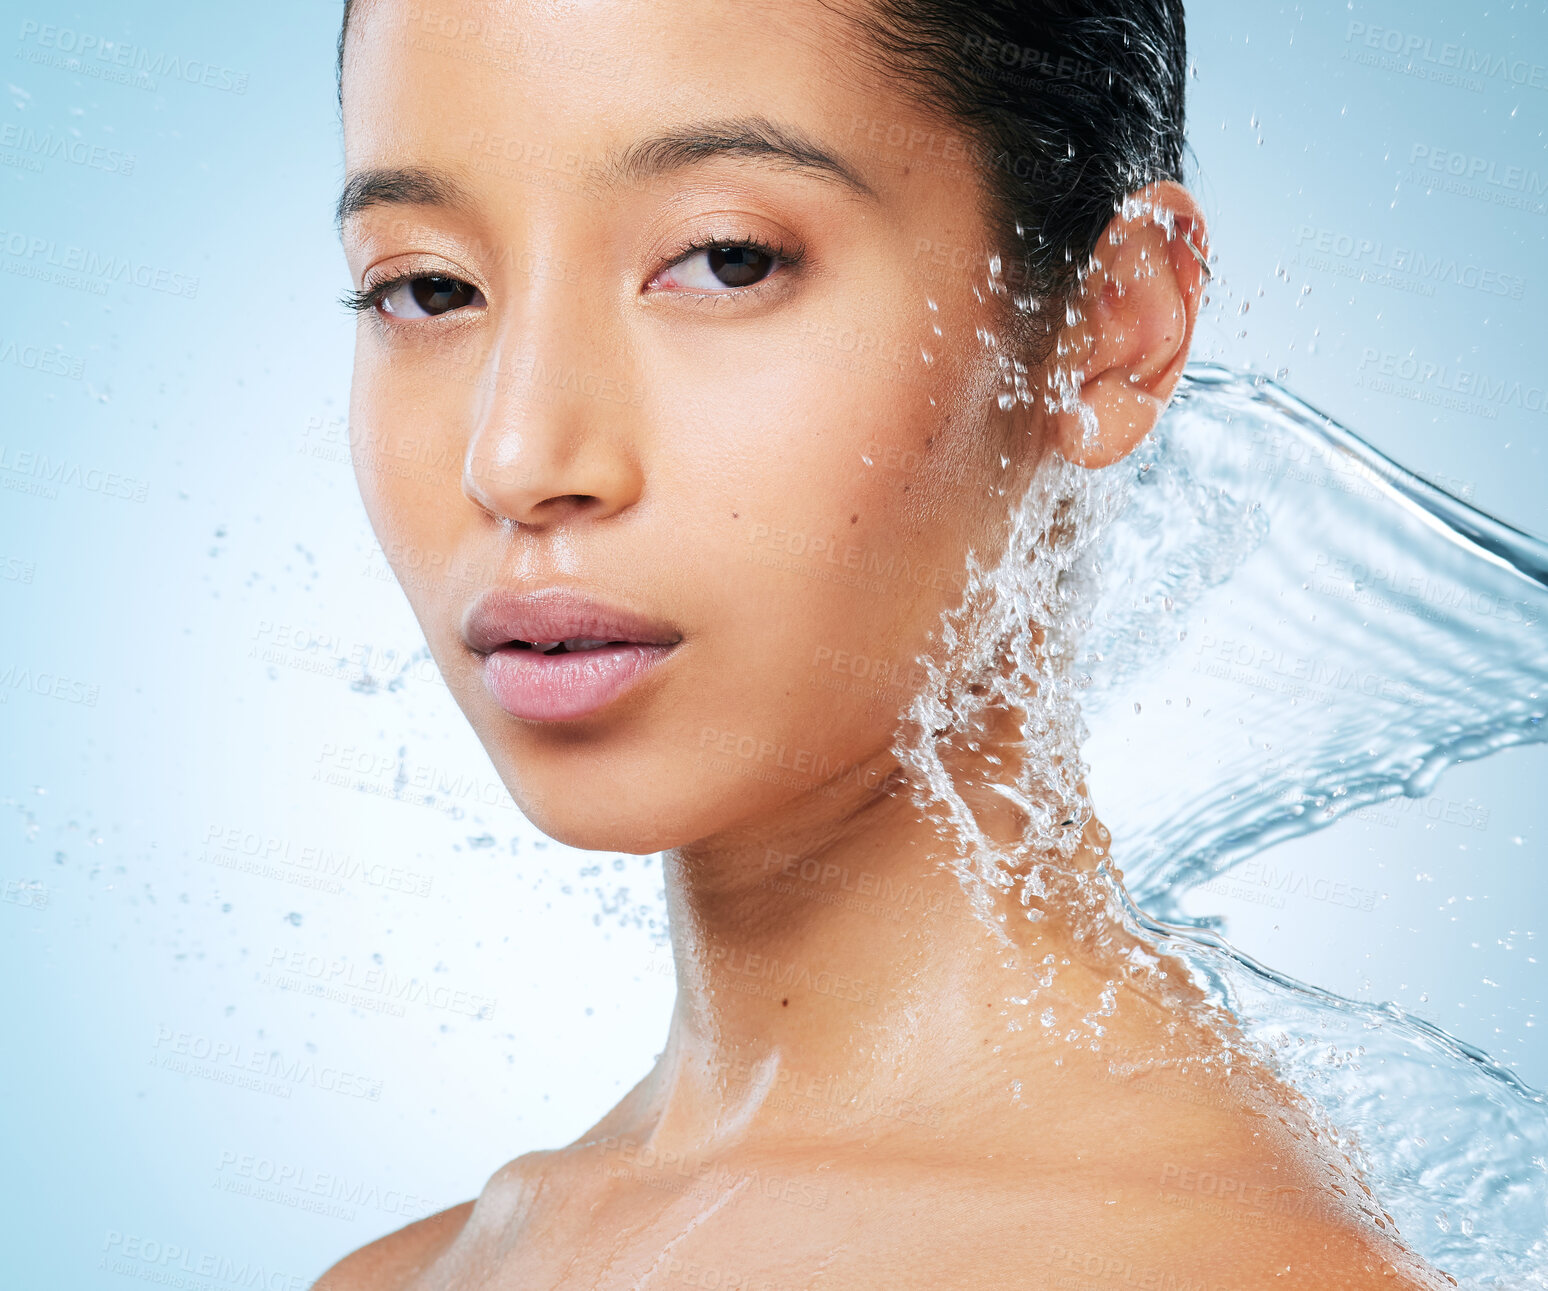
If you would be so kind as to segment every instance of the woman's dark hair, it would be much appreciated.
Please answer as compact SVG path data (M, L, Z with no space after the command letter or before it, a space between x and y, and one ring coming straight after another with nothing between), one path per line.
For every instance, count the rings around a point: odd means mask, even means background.
M859 24L883 71L913 85L917 101L972 142L968 153L986 186L989 220L1002 256L1001 280L1024 311L1036 310L1044 320L1039 333L1055 331L1067 302L1103 231L1127 194L1161 179L1181 180L1184 143L1186 48L1183 0L822 0L837 13ZM350 11L359 0L345 0L338 50L340 86Z
M1187 66L1183 0L874 0L849 16L861 24L885 69L917 86L916 99L968 136L989 200L987 215L1004 259L1003 278L1023 308L1042 306L1044 334L1063 323L1063 306L1124 197L1156 180L1182 180Z

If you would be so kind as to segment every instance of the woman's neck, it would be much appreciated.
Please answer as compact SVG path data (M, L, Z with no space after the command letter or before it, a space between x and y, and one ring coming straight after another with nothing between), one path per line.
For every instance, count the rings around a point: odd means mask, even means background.
M1159 1053L1176 1018L1133 973L1126 955L1134 940L1108 915L1079 908L1069 894L1098 888L1071 875L1094 871L1104 831L1093 821L1036 923L1013 900L995 893L1004 922L985 921L958 877L938 825L926 819L894 775L887 791L845 805L829 802L776 828L753 829L666 854L665 869L679 994L666 1047L654 1071L614 1114L658 1146L695 1147L769 1137L783 1143L861 1128L871 1137L890 1114L899 1128L929 1124L929 1108L1035 1084L1040 1069L1058 1070L1081 1044Z

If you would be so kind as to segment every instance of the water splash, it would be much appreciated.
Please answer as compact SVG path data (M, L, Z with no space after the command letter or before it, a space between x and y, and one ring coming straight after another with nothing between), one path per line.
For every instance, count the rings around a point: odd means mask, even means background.
M1446 765L1548 737L1548 548L1411 474L1273 382L1214 367L1195 367L1145 454L1131 464L1131 502L1099 553L1106 573L1087 646L1087 758L1104 773L1100 797L1130 891L1152 914L1173 915L1182 892L1279 842L1329 825L1351 809L1400 795L1425 796ZM1353 1003L1276 974L1234 950L1208 928L1163 922L1131 908L1133 922L1188 965L1287 1079L1321 1107L1411 1246L1467 1286L1548 1286L1548 1101L1483 1052L1394 1006ZM1125 718L1130 701L1140 703L1144 720Z
M1276 842L1326 826L1350 810L1399 795L1424 796L1447 765L1548 736L1548 548L1409 473L1272 381L1196 365L1148 446L1127 468L1134 484L1128 506L1099 553L1105 576L1086 645L1088 758L1100 770L1103 813L1134 897L1152 911L1171 916L1180 893ZM1121 720L1139 701L1145 720Z
M924 685L906 714L896 752L917 787L920 806L939 824L974 908L984 919L1004 921L997 895L1010 894L1034 921L1048 895L1049 870L1071 862L1090 814L1079 745L1085 733L1070 659L1084 623L1080 610L1090 548L1103 531L1121 494L1121 481L1111 476L1094 476L1051 454L1041 464L1025 496L1013 511L1005 549L992 566L970 553L963 603L944 617L936 648L923 658ZM989 828L988 819L999 805L1010 809L1011 830ZM1012 722L1017 738L1004 738Z
M1548 1288L1548 1100L1482 1051L1391 1004L1368 1004L1348 1000L1276 973L1238 951L1211 929L1163 923L1130 904L1126 923L1163 953L1188 966L1210 1003L1238 1018L1246 1042L1269 1060L1280 1077L1309 1097L1411 1249L1466 1288Z
M1050 895L1081 900L1085 918L1116 910L1124 931L1185 966L1208 1005L1230 1013L1244 1043L1312 1102L1414 1251L1469 1287L1548 1287L1548 1101L1484 1053L1391 1005L1358 1004L1276 974L1230 947L1206 921L1187 923L1176 913L1180 894L1278 842L1330 825L1349 810L1398 795L1424 796L1447 764L1548 737L1548 547L1415 477L1269 379L1196 364L1146 447L1121 466L1094 476L1049 460L1013 517L1005 555L992 566L972 561L964 605L946 618L924 691L907 715L898 753L957 855L965 891L1003 937L1007 906L1036 920ZM1081 788L1086 766L1129 892L1112 881L1105 860L1091 883L1067 869L1091 810ZM1000 803L1009 805L1012 830L987 825ZM1018 1002L1037 1017L1036 982ZM1017 727L1011 741L995 719L1006 710Z

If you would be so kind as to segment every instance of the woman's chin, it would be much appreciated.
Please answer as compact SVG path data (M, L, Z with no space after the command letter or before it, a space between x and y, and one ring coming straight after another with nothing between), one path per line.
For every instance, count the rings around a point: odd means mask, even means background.
M686 822L666 821L615 813L600 815L592 809L581 792L574 792L568 804L526 803L517 795L516 802L526 819L546 837L562 845L585 851L620 853L627 855L648 855L682 845L696 837Z

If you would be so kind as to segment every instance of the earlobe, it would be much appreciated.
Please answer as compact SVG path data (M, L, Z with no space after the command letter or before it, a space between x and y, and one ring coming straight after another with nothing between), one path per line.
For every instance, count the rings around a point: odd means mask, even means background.
M1125 212L1115 217L1098 243L1093 269L1082 285L1076 305L1077 321L1064 336L1058 359L1048 372L1054 446L1069 462L1094 470L1114 464L1134 449L1157 424L1185 368L1208 271L1203 259L1204 223L1195 200L1178 185L1168 182L1145 189Z
M1069 436L1061 426L1059 450L1071 463L1090 469L1102 469L1127 456L1155 427L1166 405L1166 398L1130 384L1115 373L1110 372L1083 384L1078 398L1092 411L1090 416L1077 416L1078 427L1072 423L1068 428L1076 433Z

